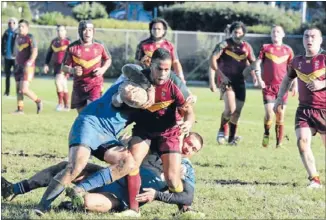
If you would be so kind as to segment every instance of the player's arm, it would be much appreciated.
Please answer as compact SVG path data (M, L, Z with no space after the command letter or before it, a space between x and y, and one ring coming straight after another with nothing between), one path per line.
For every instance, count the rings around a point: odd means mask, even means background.
M47 51L45 62L43 69L44 73L47 74L49 70L49 63L50 63L53 52L52 45L52 41Z
M102 59L104 62L103 64L100 68L96 68L94 71L94 75L97 76L102 76L107 70L111 65L112 61L111 56L108 50L104 44L100 44L103 46Z
M31 35L30 41L31 47L31 55L26 64L28 66L29 66L33 63L34 63L36 59L38 54L38 50L36 42L33 36Z
M224 41L218 44L217 44L213 52L212 53L210 60L210 65L212 70L216 71L217 73L221 78L224 83L226 83L229 81L227 77L224 74L218 67L217 61L218 61L223 53L224 49L227 47L227 43L228 42ZM215 84L215 80L211 81L210 82ZM210 71L210 74L214 72L212 71ZM215 78L215 71L214 73L214 80ZM209 77L213 77L213 75Z

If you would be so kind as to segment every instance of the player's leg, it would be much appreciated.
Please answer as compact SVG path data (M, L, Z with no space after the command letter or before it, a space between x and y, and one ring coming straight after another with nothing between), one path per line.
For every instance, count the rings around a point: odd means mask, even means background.
M264 147L268 147L269 143L270 129L272 125L273 121L274 113L273 111L274 103L270 102L265 104L264 105L265 112L264 121L264 135L262 143L263 148Z
M317 171L315 160L311 147L311 142L312 134L316 133L316 130L312 128L306 127L301 127L296 129L297 143L298 148L300 153L300 156L307 172L309 176L310 184L308 187L315 188L319 188L321 185L318 172Z
M221 116L221 122L217 138L217 140L219 144L223 144L225 140L225 136L227 136L228 128L229 128L228 124L231 116L235 110L236 106L235 101L235 95L234 91L230 88L226 89L223 95L224 105L224 110Z
M4 66L5 66L4 69L6 78L5 85L5 91L4 95L7 96L9 96L10 90L10 80L11 72L11 68L14 67L14 63L15 61L11 59L6 59L5 57L4 61L5 59Z
M84 202L85 200L84 207L87 211L100 212L104 213L110 211L111 209L115 209L120 206L120 201L110 193L102 192L104 193L89 193L84 196Z
M86 147L82 145L75 146L71 146L69 150L69 160L67 165L65 169L60 172L52 179L39 204L35 211L37 214L42 215L44 211L47 211L50 207L51 203L64 191L65 187L69 185L74 180L75 180L82 171L86 166L89 158L91 154L90 148Z
M276 114L276 123L275 127L276 139L276 146L277 148L282 146L282 144L284 133L284 119L286 107L286 105L283 105L283 108L279 108L277 113Z
M62 111L64 107L63 101L64 99L64 89L63 82L65 77L64 76L64 75L59 72L60 73L56 73L55 78L55 82L56 88L58 99L58 104L56 108L57 111Z
M70 111L70 104L69 99L70 101L68 86L68 79L69 75L64 75L62 83L63 90L63 94L64 108L65 111Z
M23 68L18 65L16 65L14 72L15 79L16 83L16 87L17 105L17 110L14 112L12 113L17 114L23 114L24 108L24 96L22 92L22 82L20 81L23 81Z
M22 86L22 90L23 94L27 96L36 103L37 109L37 114L39 114L42 110L42 103L41 99L39 99L35 93L29 88L30 83L34 76L35 67L25 67L24 70L24 80Z
M238 126L238 122L244 105L246 97L246 89L244 83L243 85L239 85L233 86L233 88L235 96L235 105L236 107L232 114L230 118L229 125L229 129L230 129L229 133L229 137L228 142L230 145L237 145L238 138L237 140L236 137L235 139Z

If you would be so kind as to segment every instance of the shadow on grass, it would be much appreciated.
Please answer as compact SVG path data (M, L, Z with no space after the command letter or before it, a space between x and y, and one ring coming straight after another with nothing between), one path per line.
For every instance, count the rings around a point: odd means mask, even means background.
M291 183L287 182L283 183L273 182L261 182L257 181L249 182L243 181L236 179L238 180L214 180L215 183L221 185L261 185L278 186L289 186L296 187L299 185L296 183Z

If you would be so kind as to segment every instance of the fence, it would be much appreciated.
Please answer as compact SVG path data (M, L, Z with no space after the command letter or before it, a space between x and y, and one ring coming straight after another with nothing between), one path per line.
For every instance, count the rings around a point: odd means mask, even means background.
M170 31L167 35L167 39L173 42L175 46L187 80L207 80L208 62L209 57L216 44L224 39L225 37L224 33L191 32L183 31ZM120 72L121 67L128 62L133 62L137 45L142 40L143 40L149 36L149 31L143 30L104 29L97 28L95 34L95 39L102 41L108 48L112 56L113 63L105 75L107 77L116 77ZM37 26L33 25L30 27L30 31L34 36L38 45L39 53L36 64L39 72L42 70L39 68L43 66L46 52L52 39L56 36L56 27L52 26ZM270 42L270 35L252 34L247 34L246 39L252 46L256 55L258 55L259 49L262 44ZM284 42L292 47L296 55L303 52L302 40L302 36L298 35L289 35L285 37ZM67 34L72 40L76 40L78 37L76 27L67 27ZM8 26L4 24L2 26L2 34Z

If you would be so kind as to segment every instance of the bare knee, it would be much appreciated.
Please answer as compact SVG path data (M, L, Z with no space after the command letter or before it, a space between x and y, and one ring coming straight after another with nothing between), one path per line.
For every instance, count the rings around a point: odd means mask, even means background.
M29 89L25 87L24 86L21 90L21 94L22 93L25 95L28 93Z

